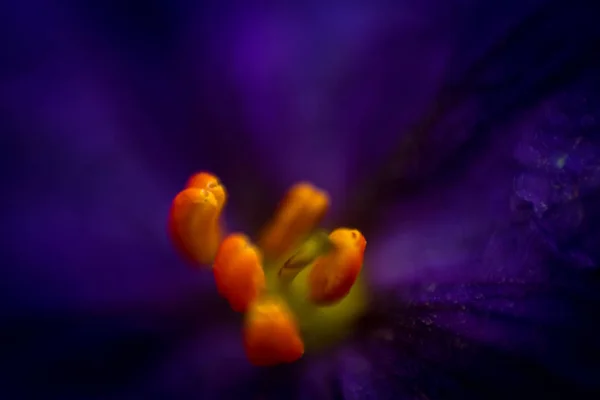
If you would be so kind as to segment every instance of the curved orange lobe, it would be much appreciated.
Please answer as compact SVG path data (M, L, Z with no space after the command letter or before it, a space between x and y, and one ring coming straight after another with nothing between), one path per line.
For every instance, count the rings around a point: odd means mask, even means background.
M277 298L266 298L252 304L246 317L243 331L245 352L250 362L256 366L271 366L283 363L291 363L301 358L304 352L304 344L301 338L295 318L284 302Z
M217 177L207 172L200 172L193 175L188 181L185 188L194 188L205 189L212 193L216 199L219 210L221 212L227 200L227 192L225 188Z
M192 262L202 264L210 264L214 258L220 239L220 230L218 225L219 209L218 203L213 194L209 190L194 188L189 188L180 192L173 201L169 217L169 231L176 247Z
M251 244L246 236L238 233L234 233L225 238L218 249L213 267L213 272L217 288L220 294L229 301L230 305L234 311L241 312L245 312L253 301L255 301L264 290L266 285L264 272L262 268L262 261L259 251Z
M213 261L217 248L222 237L222 231L219 218L227 199L227 192L217 177L207 172L200 172L193 175L188 181L184 190L177 195L173 202L169 218L169 231L176 247L186 258L195 264L208 264Z
M329 305L337 302L344 298L350 291L355 282L362 268L366 243L364 236L357 230L345 228L339 228L332 232L329 237L335 248L329 253L318 258L313 265L308 275L309 299L314 303L320 305Z
M318 226L327 211L329 204L329 197L325 192L308 183L300 183L295 185L290 189L273 217L261 235L260 246L269 258L278 259L290 252Z

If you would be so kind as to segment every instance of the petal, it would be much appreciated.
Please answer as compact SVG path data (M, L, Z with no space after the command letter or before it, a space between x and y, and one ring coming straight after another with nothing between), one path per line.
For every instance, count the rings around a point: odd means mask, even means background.
M220 294L228 300L232 308L238 312L242 312L246 311L251 303L256 300L265 288L266 283L260 254L256 248L249 242L247 237L241 234L236 233L228 236L220 245L216 256L213 271L217 288Z
M304 346L294 317L283 301L277 298L266 298L254 303L249 310L244 327L244 346L249 361L256 366L269 366L284 363L289 363L297 360L304 354Z

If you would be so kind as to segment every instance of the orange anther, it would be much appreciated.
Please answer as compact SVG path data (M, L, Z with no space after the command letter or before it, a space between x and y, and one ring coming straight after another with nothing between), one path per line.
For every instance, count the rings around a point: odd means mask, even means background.
M235 233L225 238L218 249L213 267L213 271L218 291L222 296L228 300L232 309L238 312L242 312L246 311L251 303L256 300L263 291L266 285L264 272L262 268L262 264L261 257L258 251L249 241L247 237L241 234Z
M318 258L313 265L308 275L309 297L313 303L321 305L332 304L342 299L349 293L357 278L362 268L366 241L363 235L359 231L346 228L340 228L332 232L329 237L335 248L328 253Z
M345 228L338 228L330 233L329 237L334 246L339 249L345 249L351 251L356 251L363 255L367 244L366 240L360 231L355 229Z
M283 301L274 297L260 300L252 304L246 317L243 331L245 352L250 362L256 366L270 366L283 363L290 363L299 359L304 354L304 344L301 338L295 318Z
M218 225L219 205L213 194L209 190L194 188L189 188L180 192L173 201L169 217L169 230L176 247L188 258L195 263L206 264L212 262L220 240L220 230Z
M188 181L185 188L194 188L205 189L211 192L214 196L217 201L220 213L227 200L227 193L224 187L221 183L217 177L207 172L200 172L193 175Z
M268 224L261 237L260 245L268 257L277 259L285 255L301 242L322 220L328 208L329 199L327 194L308 183L300 183L293 186L288 192L270 223Z
M212 262L221 239L222 235L219 218L227 199L227 192L216 176L206 172L201 172L192 176L188 181L185 189L176 196L172 205L169 218L169 230L176 247L192 262L196 264L208 264Z

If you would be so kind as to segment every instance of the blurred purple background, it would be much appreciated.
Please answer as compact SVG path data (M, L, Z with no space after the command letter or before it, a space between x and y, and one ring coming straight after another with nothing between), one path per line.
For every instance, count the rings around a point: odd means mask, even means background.
M374 1L361 5L326 0L259 8L238 2L145 1L21 1L0 4L0 145L3 152L1 321L2 343L0 399L269 399L273 398L332 399L484 399L551 395L586 399L600 391L600 331L594 318L600 304L598 265L600 258L600 100L597 50L600 46L600 30L593 7L579 1ZM293 366L253 370L244 359L239 334L240 320L217 295L210 275L187 268L166 239L165 224L170 201L192 172L208 169L222 178L230 193L226 222L233 228L256 233L289 185L307 179L331 192L334 206L327 225L356 225L368 239L367 267L376 297L373 309L349 342L325 355L308 356Z

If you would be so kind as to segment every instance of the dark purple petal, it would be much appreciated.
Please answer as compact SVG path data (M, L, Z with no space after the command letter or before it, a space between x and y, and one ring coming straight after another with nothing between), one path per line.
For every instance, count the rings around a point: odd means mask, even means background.
M437 198L424 195L411 202L399 203L387 221L402 221L396 225L391 222L385 239L379 239L368 263L375 285L383 291L376 303L382 317L365 324L365 335L371 337L372 345L359 352L375 372L383 358L377 352L398 358L392 364L403 370L407 360L419 360L419 370L405 373L399 380L405 384L427 380L428 386L413 385L430 398L490 398L489 387L495 387L493 395L502 398L519 393L544 393L563 396L582 395L600 390L596 378L598 346L596 322L591 318L599 304L598 277L598 185L564 195L565 187L555 183L565 177L563 168L550 168L544 164L523 162L522 142L529 140L526 134L514 136L512 143L519 150L512 155L522 163L516 168L509 162L510 154L497 141L479 162L471 164L470 174L463 174L445 188L437 187ZM573 92L588 98L589 105L567 115L563 130L538 143L531 153L542 159L549 159L559 143L568 143L571 136L590 147L597 146L597 132L583 132L579 124L580 115L595 115L599 98L583 87L551 100L559 113L572 106ZM517 132L539 131L539 138L547 134L549 115L534 111L523 123L510 128ZM520 177L527 172L544 178L542 192L539 179L522 179L518 185L510 185L515 176ZM361 390L385 389L362 374ZM583 171L568 173L569 181L580 187ZM485 186L479 169L493 184ZM395 367L386 367L380 373L391 372ZM593 163L594 155L586 158Z

